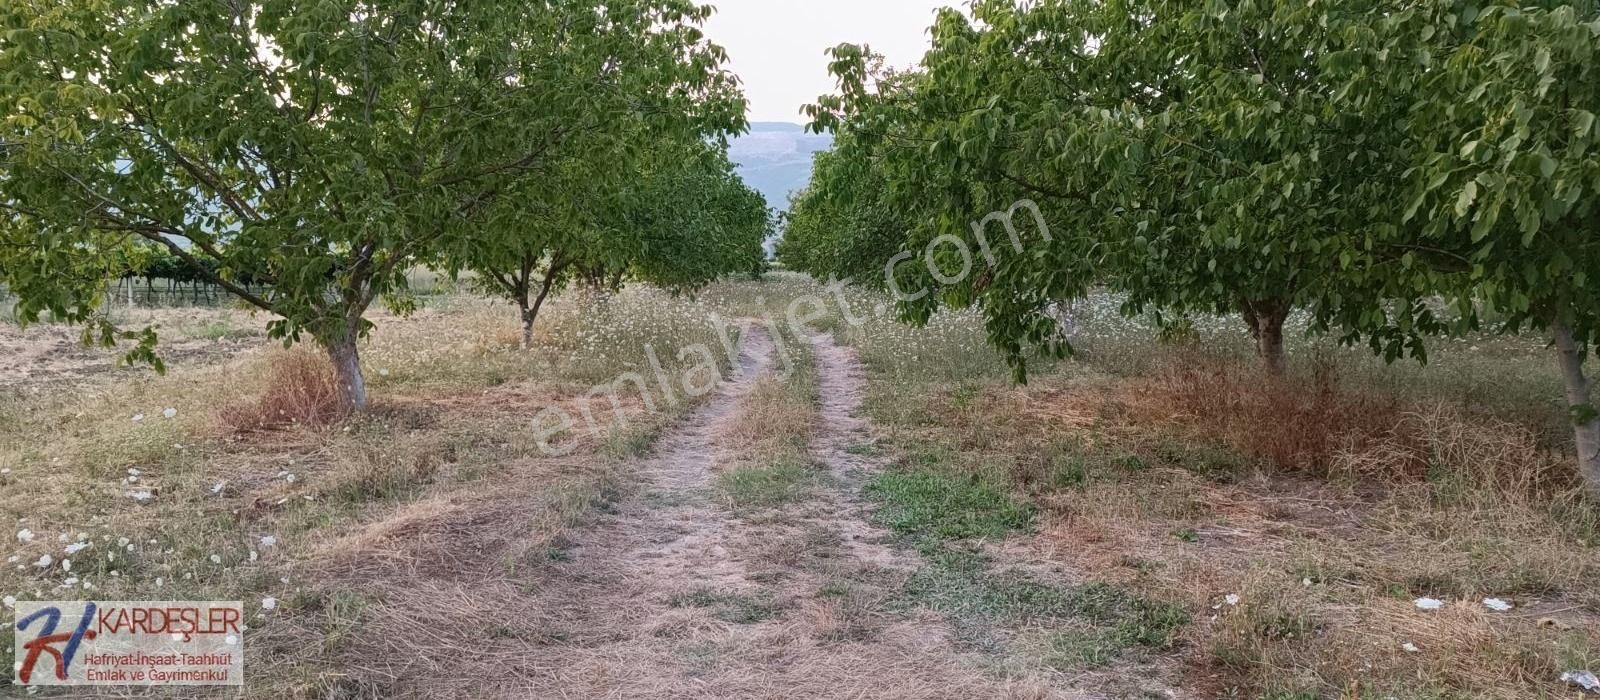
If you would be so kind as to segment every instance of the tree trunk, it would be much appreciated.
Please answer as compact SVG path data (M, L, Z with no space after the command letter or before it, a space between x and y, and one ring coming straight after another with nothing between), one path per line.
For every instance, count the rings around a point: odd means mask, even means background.
M531 308L526 298L520 300L519 306L521 314L522 334L520 349L526 351L531 349L533 344L533 328L537 313L535 309Z
M554 259L547 272L536 297L530 302L528 297L529 283L525 278L521 287L521 293L517 301L521 312L522 330L521 349L525 351L531 349L533 345L533 326L542 307L552 291L558 276L565 264Z
M353 330L347 330L344 336L326 343L325 346L335 372L336 380L343 395L347 409L354 411L364 411L367 407L367 398L364 379L361 368L356 335Z
M1246 300L1241 305L1241 311L1248 326L1255 344L1256 354L1269 374L1275 377L1280 376L1284 373L1286 366L1283 344L1283 327L1292 307L1289 303L1278 300Z
M1572 413L1578 467L1588 489L1595 496L1600 497L1600 416L1591 403L1590 382L1584 374L1583 365L1587 350L1587 343L1576 340L1569 324L1564 320L1558 320L1552 327L1568 405Z

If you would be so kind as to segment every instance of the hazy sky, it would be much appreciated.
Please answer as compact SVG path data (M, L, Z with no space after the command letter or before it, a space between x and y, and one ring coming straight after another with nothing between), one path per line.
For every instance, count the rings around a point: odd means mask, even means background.
M705 28L708 37L728 50L732 70L740 76L751 105L750 119L757 121L805 122L798 110L802 105L812 103L818 95L834 92L834 83L827 72L825 50L843 42L870 44L875 52L884 54L891 66L906 67L919 61L928 43L927 31L937 7L960 4L959 0L707 0L718 9Z

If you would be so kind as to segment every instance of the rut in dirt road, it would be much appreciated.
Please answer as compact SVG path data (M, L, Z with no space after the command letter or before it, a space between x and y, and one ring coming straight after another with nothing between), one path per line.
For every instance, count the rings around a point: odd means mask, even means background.
M871 439L868 425L858 416L864 387L863 371L853 352L820 335L809 341L821 398L811 448L813 458L830 473L814 499L758 513L736 513L715 499L717 466L730 460L723 435L738 416L742 400L759 382L772 381L777 363L774 339L766 329L750 324L743 334L738 373L659 440L656 453L639 467L637 492L594 526L573 535L567 558L538 577L520 608L538 611L533 630L511 630L490 645L508 662L500 675L465 682L468 696L564 698L910 698L1051 697L1043 684L997 680L951 646L949 630L936 614L891 606L891 600L918 560L887 545L887 535L869 524L857 484L880 465L848 448Z

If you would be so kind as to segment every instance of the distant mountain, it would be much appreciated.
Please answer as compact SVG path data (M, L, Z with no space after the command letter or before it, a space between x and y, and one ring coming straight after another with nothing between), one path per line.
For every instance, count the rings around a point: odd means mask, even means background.
M802 125L780 122L753 122L749 133L734 139L730 146L730 155L744 181L762 194L771 208L787 210L790 194L804 188L809 181L814 153L831 148L833 138L828 135L807 134Z

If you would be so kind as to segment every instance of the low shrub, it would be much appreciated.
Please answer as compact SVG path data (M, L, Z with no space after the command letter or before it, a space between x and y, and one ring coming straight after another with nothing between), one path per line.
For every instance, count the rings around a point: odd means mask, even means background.
M333 368L327 359L311 349L297 348L275 352L267 358L264 387L255 399L231 404L223 409L221 418L225 425L239 432L279 429L294 426L314 428L326 427L342 420L348 415L348 408L343 400Z

